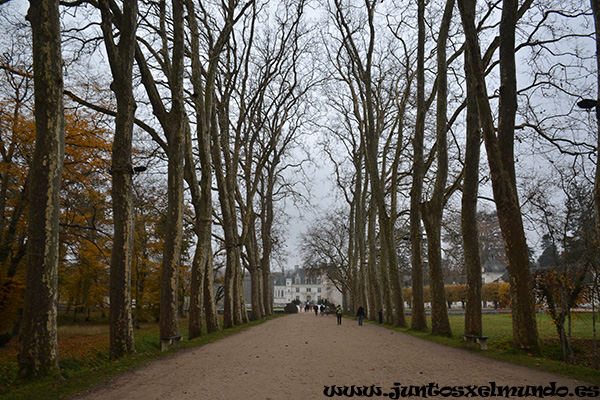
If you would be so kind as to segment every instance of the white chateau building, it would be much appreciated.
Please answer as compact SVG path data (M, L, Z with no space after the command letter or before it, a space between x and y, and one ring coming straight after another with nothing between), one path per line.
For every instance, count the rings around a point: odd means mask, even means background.
M320 276L308 278L305 269L297 267L293 270L282 273L271 273L274 279L273 286L273 302L274 307L283 307L287 304L295 300L299 300L301 305L307 304L316 304L323 300L327 299L330 303L338 304L342 304L342 294L329 282L325 276Z

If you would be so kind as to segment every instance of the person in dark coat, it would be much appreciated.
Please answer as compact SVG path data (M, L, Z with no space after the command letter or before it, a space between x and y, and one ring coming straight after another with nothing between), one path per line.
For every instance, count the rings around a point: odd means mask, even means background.
M363 326L363 319L365 315L364 307L360 306L357 311L357 314L359 326Z
M335 311L335 312L337 319L337 325L341 325L342 323L342 317L343 311L341 307L341 306L338 305Z

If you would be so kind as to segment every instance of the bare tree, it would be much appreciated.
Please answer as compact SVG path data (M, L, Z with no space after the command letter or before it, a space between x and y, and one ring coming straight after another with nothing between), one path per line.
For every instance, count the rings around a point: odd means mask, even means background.
M169 38L167 30L167 5L165 0L158 2L158 26L154 27L160 36L162 45L162 51L155 51L148 43L139 38L135 53L136 61L141 73L141 77L154 113L164 132L166 139L166 145L168 164L168 206L164 252L161 274L160 335L166 337L178 334L178 282L183 224L183 188L185 135L186 123L183 93L184 49L185 45L184 36L183 3L177 0L172 1L172 37ZM166 107L145 55L139 43L144 43L147 51L155 57L161 66L169 84L168 89L170 93L170 111Z
M441 246L441 230L443 210L446 202L446 186L448 171L448 156L447 133L448 128L447 113L447 68L446 49L448 33L450 26L454 4L454 0L447 0L440 28L437 46L437 136L436 140L437 148L437 165L435 186L431 199L421 205L424 225L427 231L428 245L429 273L430 280L432 317L432 333L442 335L452 335L447 311L442 267Z
M411 328L420 331L425 331L427 328L425 316L423 282L423 262L421 216L420 204L423 188L423 182L425 171L423 150L426 108L425 101L425 79L424 75L425 69L425 0L418 0L418 43L417 66L417 88L416 101L417 113L415 131L412 141L413 149L412 184L410 195L410 223L411 257L412 270L411 274L412 288L412 311Z
M600 154L600 32L600 4L598 0L590 0L591 5L593 12L594 20L596 49L597 83L598 88L596 106L595 105L597 130L596 134L597 138L596 147L596 152L597 156L596 161L596 167L594 185L594 208L596 219L596 233L597 243L600 243L600 157L597 155Z
M101 11L103 36L113 77L112 89L117 101L117 111L111 170L113 186L112 195L114 230L110 277L110 352L112 358L118 358L135 351L131 307L131 260L134 235L133 210L133 189L132 140L136 105L133 92L133 79L132 75L136 41L135 40L137 25L137 0L124 1L122 12L114 0L103 0L98 3ZM113 26L117 26L118 34L114 32ZM115 43L117 35L120 42Z
M516 348L538 348L538 339L528 253L517 192L513 158L514 126L516 107L516 88L515 39L516 22L520 14L529 7L530 3L524 4L520 13L517 1L507 0L503 2L502 17L500 27L500 98L498 135L496 133L487 92L482 61L475 26L475 16L468 0L458 0L469 56L469 62L476 84L479 115L489 162L493 190L506 248L508 260L508 269L511 288L511 299L513 315L513 343Z
M204 69L200 56L200 28L194 2L186 0L191 38L191 58L193 98L196 115L198 150L201 168L201 178L198 182L192 151L192 139L188 137L186 149L186 180L190 189L195 212L195 229L198 240L192 268L192 278L190 300L189 337L193 338L202 334L202 314L205 309L207 330L211 332L218 328L218 323L214 289L214 280L212 268L212 250L211 241L213 208L212 197L211 130L216 129L213 124L215 112L214 91L217 68L221 53L237 20L234 13L236 2L229 2L224 10L223 26L215 39L211 35L211 27L206 27L206 33L210 38L209 43L213 45L208 51L208 67ZM205 16L202 20L207 21L208 10L201 8Z
M481 262L479 247L479 233L477 227L477 204L479 181L479 166L481 139L480 129L475 90L472 80L466 79L467 89L466 134L466 143L462 202L461 227L463 241L465 270L467 278L467 294L465 312L465 327L464 332L467 334L482 335L482 285ZM468 48L465 52L465 76L471 76L470 65L468 61Z
M325 216L310 227L306 233L302 234L299 248L305 265L311 273L317 276L324 275L330 280L341 293L349 293L352 289L353 283L350 275L351 273L348 261L348 241L349 235L348 228L346 223L348 216L344 211L336 210Z
M391 290L384 293L393 295L393 301L394 323L399 326L406 326L404 308L395 242L394 217L395 211L389 211L385 199L385 177L384 172L379 170L378 161L379 139L383 125L377 106L377 97L375 89L375 79L373 68L376 38L375 19L376 2L365 2L366 24L364 32L366 40L362 43L365 47L360 49L357 43L356 31L351 24L357 22L351 20L348 10L340 1L335 1L335 22L341 36L340 45L348 56L350 74L356 85L357 92L355 108L362 111L355 113L360 119L360 131L365 152L365 167L370 179L372 198L377 207L382 246L381 261L385 278L388 273Z
M296 3L281 2L273 13L275 29L257 27L254 40L249 42L251 52L247 51L249 62L238 86L245 89L239 93L241 109L245 110L242 133L243 149L240 165L243 171L243 179L238 181L240 189L237 193L237 201L240 209L242 226L241 240L246 250L245 264L251 278L252 318L260 318L264 315L263 290L264 268L270 268L269 264L264 263L265 253L259 247L259 233L263 238L261 243L272 240L267 231L258 231L263 227L269 229L273 221L262 220L265 224L258 224L259 218L263 211L261 207L272 208L272 198L262 197L262 202L255 201L257 194L265 176L269 178L267 185L272 191L276 182L271 179L279 178L275 173L280 167L281 160L295 143L305 117L302 103L307 93L314 84L313 72L305 67L304 57L307 52L307 33L302 27L305 3L301 1ZM267 242L266 249L270 247Z
M538 300L544 302L555 326L563 349L563 358L565 362L574 363L574 354L571 336L571 311L581 301L582 295L590 283L586 282L595 259L594 242L595 230L592 210L594 206L593 199L587 188L588 182L580 181L580 177L570 169L563 171L558 167L556 172L560 175L559 184L549 190L533 194L529 197L531 204L536 210L535 217L545 233L543 238L545 246L544 251L539 259L539 267L535 274L535 287ZM553 197L562 192L566 201L559 205L553 204L552 196L548 197L545 193L553 193Z

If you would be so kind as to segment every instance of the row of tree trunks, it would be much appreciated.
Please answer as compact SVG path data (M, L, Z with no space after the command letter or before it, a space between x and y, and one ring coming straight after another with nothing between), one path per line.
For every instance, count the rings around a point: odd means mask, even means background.
M215 122L214 83L219 56L239 16L234 18L237 3L233 1L223 5L227 15L224 27L215 43L208 72L203 71L199 60L198 29L193 1L174 1L168 7L165 0L157 2L157 16L160 21L157 31L162 38L164 60L158 60L169 83L170 97L166 102L162 99L144 53L136 40L137 16L137 0L128 0L119 5L113 0L101 0L97 5L101 13L101 25L113 77L112 87L117 101L117 112L106 112L116 117L112 164L113 189L112 193L115 230L111 261L110 284L110 349L112 358L118 358L135 351L131 303L132 260L134 233L132 142L135 108L132 73L134 58L139 65L142 81L153 109L166 137L165 142L154 132L150 132L168 156L168 206L163 261L161 270L160 336L178 335L178 284L183 224L183 182L185 178L191 190L196 219L194 227L198 240L192 268L190 338L202 334L202 311L206 312L206 324L209 332L219 328L215 302L211 245L212 223L212 194L211 135L220 132ZM24 376L58 372L56 333L59 192L64 152L64 123L62 71L58 1L32 1L28 17L33 27L37 138L35 156L26 187L31 183L30 204L45 204L30 211L29 251L27 277L27 291L21 343L20 374ZM191 29L196 29L196 35L192 35L193 72L198 128L198 141L202 176L199 182L194 166L191 132L184 105L183 89L185 40L184 35L184 3L188 10L188 21ZM256 306L260 316L272 312L270 261L272 246L266 246L261 260L256 251L253 257L256 272L253 287L258 288ZM232 287L233 323L248 322L243 297L240 240L235 229L229 240L233 248L232 276L228 283ZM263 220L263 241L268 244L273 223L273 202L267 192ZM226 186L233 194L237 160L227 160ZM136 294L143 292L144 276L136 275ZM249 241L253 249L258 249L256 232L250 230ZM277 174L268 185L271 195ZM253 2L249 2L240 10L240 16ZM229 210L235 215L234 205L231 201ZM0 257L11 252L3 248ZM16 207L13 217L21 215ZM20 251L15 256L23 257Z
M214 277L212 261L212 216L213 212L212 195L212 189L211 130L216 129L214 118L215 113L214 92L217 66L219 61L219 55L230 35L233 24L233 8L228 9L225 25L214 42L214 48L210 50L208 69L204 70L200 58L199 27L196 15L195 4L192 0L185 0L189 29L193 32L191 39L192 75L191 79L194 92L194 107L196 112L198 153L200 161L201 177L199 181L196 175L196 170L192 152L191 135L188 139L186 150L186 180L190 189L195 212L195 231L197 239L197 245L192 267L192 276L190 292L189 339L202 335L203 327L202 320L205 313L206 327L209 333L219 328L214 287Z
M234 195L231 185L226 182L232 180L231 165L229 158L229 142L227 133L229 129L229 110L225 99L220 99L218 106L218 129L211 129L212 151L212 157L222 216L226 257L226 263L224 279L224 316L223 325L225 329L232 327L242 319L237 317L236 306L237 291L235 284L235 276L238 270L237 263L239 262L237 225L234 207L231 203Z

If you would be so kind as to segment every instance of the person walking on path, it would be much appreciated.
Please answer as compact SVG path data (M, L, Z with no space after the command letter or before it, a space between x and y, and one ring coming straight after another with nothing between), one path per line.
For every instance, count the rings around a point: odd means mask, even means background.
M363 326L363 319L365 315L364 308L361 306L360 306L357 311L358 322L359 326Z
M320 306L316 305L314 307L315 316L318 316L319 311L319 307Z
M337 319L337 325L341 325L342 323L342 316L343 312L341 306L338 305L335 311L335 312Z

